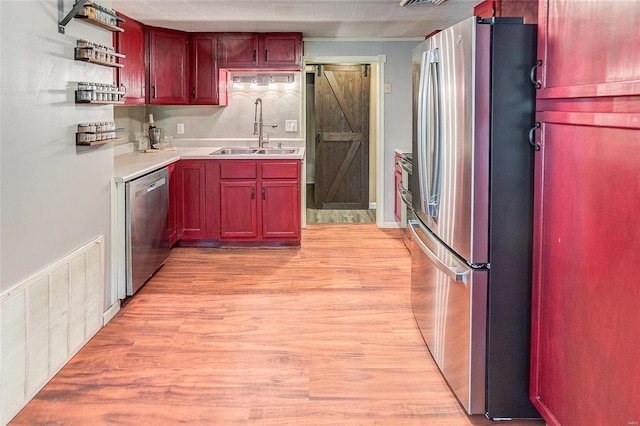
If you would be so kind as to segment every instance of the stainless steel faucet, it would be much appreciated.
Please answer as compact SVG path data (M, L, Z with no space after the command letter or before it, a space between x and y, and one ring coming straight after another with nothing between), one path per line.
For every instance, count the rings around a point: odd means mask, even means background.
M263 124L262 102L262 98L257 98L255 102L254 121L254 126L253 135L258 135L258 144L260 148L263 148L265 143L263 136L263 127L269 126L275 129L277 126L277 124ZM259 107L259 113L258 110L258 105Z

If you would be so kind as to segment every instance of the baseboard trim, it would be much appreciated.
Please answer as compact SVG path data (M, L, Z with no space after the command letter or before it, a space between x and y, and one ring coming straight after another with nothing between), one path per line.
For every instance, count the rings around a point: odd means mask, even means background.
M118 300L115 304L110 307L103 315L103 325L105 325L112 320L119 311L121 306L120 305L120 301Z
M383 222L381 227L379 228L393 228L400 229L400 225L398 222L392 221L394 222Z

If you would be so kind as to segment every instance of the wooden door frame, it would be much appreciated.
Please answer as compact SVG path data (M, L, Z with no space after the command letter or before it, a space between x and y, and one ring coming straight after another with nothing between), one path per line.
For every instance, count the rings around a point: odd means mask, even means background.
M384 145L384 66L386 62L386 55L378 55L374 56L327 56L303 57L303 71L307 65L342 65L367 64L376 68L375 79L372 86L377 89L371 92L370 100L371 104L370 108L375 108L373 116L375 121L374 125L376 129L375 141L376 145L375 149L376 157L375 169L376 173L376 225L380 228L384 227ZM302 211L302 227L306 227L306 162L302 174L302 201L301 205ZM307 100L306 85L302 86L302 105L306 105ZM305 112L302 116L301 128L306 129L307 116ZM303 137L306 144L306 130Z

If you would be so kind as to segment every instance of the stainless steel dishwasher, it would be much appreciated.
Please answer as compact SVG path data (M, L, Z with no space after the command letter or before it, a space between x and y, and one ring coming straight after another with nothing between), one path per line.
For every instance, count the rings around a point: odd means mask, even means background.
M126 206L126 216L125 220L126 232L126 276L127 296L132 295L161 267L168 257L170 252L169 241L168 216L169 201L168 178L168 169L164 168L128 182L125 186Z

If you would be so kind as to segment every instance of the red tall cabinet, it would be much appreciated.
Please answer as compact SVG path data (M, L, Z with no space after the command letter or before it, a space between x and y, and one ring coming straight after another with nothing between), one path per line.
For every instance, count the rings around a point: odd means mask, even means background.
M119 62L124 67L115 69L116 79L118 86L122 85L126 93L124 99L125 105L145 105L146 101L145 54L145 39L146 35L144 25L139 22L121 14L117 14L121 17L125 19L120 25L124 32L114 32L114 43L117 52L125 55L125 58L120 58Z
M537 95L537 121L540 127L532 133L532 143L539 148L536 161L533 316L531 374L531 399L550 425L637 425L640 421L640 308L640 262L635 261L640 249L640 59L640 9L635 1L609 1L541 0L539 4L539 58L542 64L534 74L540 85Z

